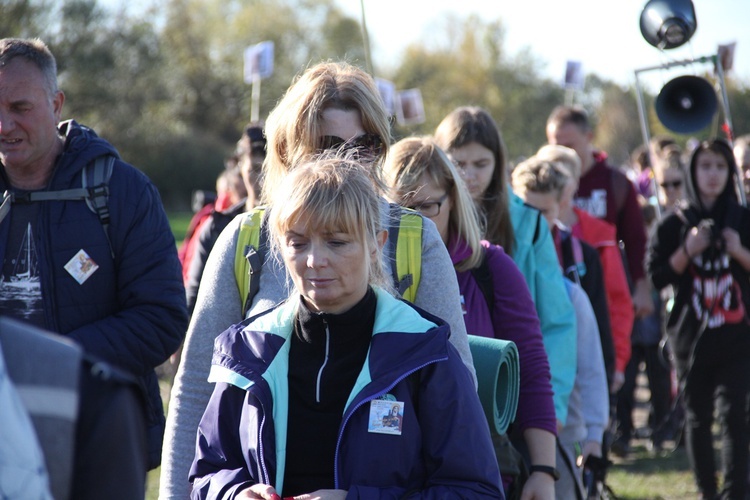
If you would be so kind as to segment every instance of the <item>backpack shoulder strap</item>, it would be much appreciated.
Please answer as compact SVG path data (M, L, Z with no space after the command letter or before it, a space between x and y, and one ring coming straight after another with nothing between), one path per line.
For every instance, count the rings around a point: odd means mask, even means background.
M236 279L241 300L243 317L247 314L253 299L259 290L260 274L264 260L268 242L267 228L264 223L266 211L266 207L257 207L249 212L242 214L241 218L239 233L237 238L234 265Z
M110 213L108 203L109 189L108 185L111 177L115 160L115 157L111 155L104 155L96 158L93 162L86 165L83 172L82 179L82 188L86 193L85 200L88 208L97 215L103 227L110 249L110 253L113 259L115 258L113 247L109 235Z
M488 262L488 252L482 247L482 259L479 265L471 270L471 274L479 287L487 304L491 318L493 312L495 299L494 298L494 285L490 268Z
M579 239L575 237L570 233L566 231L562 236L561 241L561 248L563 264L563 270L566 277L572 281L580 285L580 278L586 275L586 268L583 255L583 251L581 243Z
M421 277L422 238L423 224L422 216L413 210L405 209L397 205L391 205L392 221L399 220L398 226L392 225L389 229L389 247L395 254L392 269L394 285L401 296L406 300L413 303L415 300Z
M109 245L111 257L115 257L113 247L109 235L110 212L108 206L109 189L108 185L112 174L116 156L106 154L95 158L84 166L82 173L82 187L51 191L40 191L28 193L26 199L20 200L13 199L12 202L66 201L85 200L89 209L97 215L104 229L105 236ZM4 198L3 203L0 207L0 221L8 213L2 211L7 200Z

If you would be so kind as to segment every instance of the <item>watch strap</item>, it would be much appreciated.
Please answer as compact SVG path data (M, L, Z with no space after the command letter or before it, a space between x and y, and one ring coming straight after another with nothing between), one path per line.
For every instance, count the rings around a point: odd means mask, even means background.
M531 465L529 469L530 473L541 472L549 475L556 481L560 479L560 474L558 470L553 466L539 465Z

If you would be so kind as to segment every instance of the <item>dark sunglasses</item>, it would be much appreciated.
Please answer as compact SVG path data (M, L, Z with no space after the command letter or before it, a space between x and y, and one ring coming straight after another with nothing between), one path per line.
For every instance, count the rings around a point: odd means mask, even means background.
M365 153L375 156L379 156L383 150L383 142L380 136L376 134L363 134L347 141L337 136L326 135L321 138L321 150L338 150L342 151L357 150L358 152Z
M671 182L667 181L659 183L660 186L665 189L670 188L675 188L673 189L679 188L682 184L683 180L676 180L675 181L671 181Z

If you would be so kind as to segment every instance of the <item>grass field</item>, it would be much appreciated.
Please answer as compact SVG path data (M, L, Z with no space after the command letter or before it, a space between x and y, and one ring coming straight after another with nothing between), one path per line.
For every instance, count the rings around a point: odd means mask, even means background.
M173 233L178 244L182 242L193 214L192 212L174 212L168 214L170 225Z
M646 450L645 445L636 445L627 459L617 460L610 470L607 482L619 499L626 500L684 500L697 499L698 497L684 447L677 448L674 452L664 452L657 456Z

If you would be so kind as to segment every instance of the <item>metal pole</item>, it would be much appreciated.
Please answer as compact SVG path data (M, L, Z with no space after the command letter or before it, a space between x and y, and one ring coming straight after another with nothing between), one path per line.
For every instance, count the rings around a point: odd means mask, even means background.
M645 105L642 93L642 89L638 75L639 71L635 70L635 82L638 105L639 116L644 146L648 152L650 139L648 124L646 116L646 112ZM653 205L655 210L657 219L661 219L661 211L659 191L654 174L654 166L651 165L650 185L653 194L653 198L657 201L651 205Z
M252 91L251 114L251 122L257 123L259 119L259 102L260 98L261 78L257 73L254 77L252 85Z
M366 20L365 11L364 0L360 0L361 10L361 28L364 47L365 53L365 58L366 68L369 74L375 77L374 73L371 59L370 46L368 32L366 25Z
M643 72L650 71L658 69L668 69L675 66L683 66L695 63L704 63L711 62L715 56L706 56L702 57L669 62L664 64L658 65L637 69L635 71L636 74Z
M639 116L643 141L644 141L644 146L648 148L649 142L649 133L648 126L646 118L646 113L644 101L642 94L642 88L639 80L638 73L638 69L635 72L635 79L636 93L638 105Z

